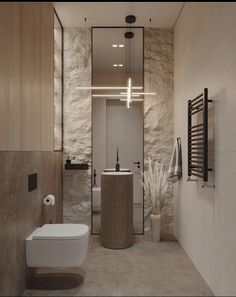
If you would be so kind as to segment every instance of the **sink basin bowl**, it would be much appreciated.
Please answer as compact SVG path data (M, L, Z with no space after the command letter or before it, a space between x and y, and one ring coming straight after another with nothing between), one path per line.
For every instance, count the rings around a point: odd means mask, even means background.
M113 168L107 168L109 169L104 169L104 172L117 172L119 171L117 171ZM127 172L131 172L131 170L126 168L120 168L119 172Z
M132 175L132 172L127 172L117 171L113 171L111 172L103 172L102 175Z

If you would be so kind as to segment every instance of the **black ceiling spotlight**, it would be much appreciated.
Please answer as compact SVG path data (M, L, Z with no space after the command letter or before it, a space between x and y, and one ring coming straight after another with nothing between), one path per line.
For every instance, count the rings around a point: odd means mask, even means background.
M137 18L133 15L129 15L125 17L125 19L126 23L130 24L130 25L134 23L135 23L136 19ZM130 31L128 31L124 33L124 35L126 39L130 39L134 37L134 33Z
M137 18L133 15L128 15L128 17L127 15L125 19L126 23L130 24L135 23L136 19Z
M125 32L124 34L125 38L129 39L133 38L134 34L133 32Z

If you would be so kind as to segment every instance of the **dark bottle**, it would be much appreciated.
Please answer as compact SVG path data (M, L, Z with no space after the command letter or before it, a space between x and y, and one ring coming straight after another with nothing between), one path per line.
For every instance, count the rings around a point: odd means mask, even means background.
M66 164L71 164L71 159L70 161L69 155L66 160Z
M120 171L119 157L118 152L118 146L117 148L117 152L116 165L116 171Z
M94 170L93 179L94 177L93 183L93 187L97 187L96 180L96 175L97 177L96 170L95 168Z

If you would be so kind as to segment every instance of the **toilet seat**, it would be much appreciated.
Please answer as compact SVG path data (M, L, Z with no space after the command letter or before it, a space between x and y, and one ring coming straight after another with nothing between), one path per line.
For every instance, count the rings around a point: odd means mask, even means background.
M43 227L37 229L32 235L32 239L35 240L69 240L69 239L73 240L82 238L87 236L89 231L89 229L87 225L83 224L46 224L42 226Z

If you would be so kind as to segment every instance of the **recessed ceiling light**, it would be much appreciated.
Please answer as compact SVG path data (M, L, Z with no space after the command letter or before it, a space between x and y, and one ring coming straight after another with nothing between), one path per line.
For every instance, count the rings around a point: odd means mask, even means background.
M119 44L119 47L124 47L124 44Z
M123 67L123 64L120 64L117 66L122 67Z
M114 67L118 67L118 64L113 64Z
M117 44L113 44L112 47L114 47L114 48L119 46Z

